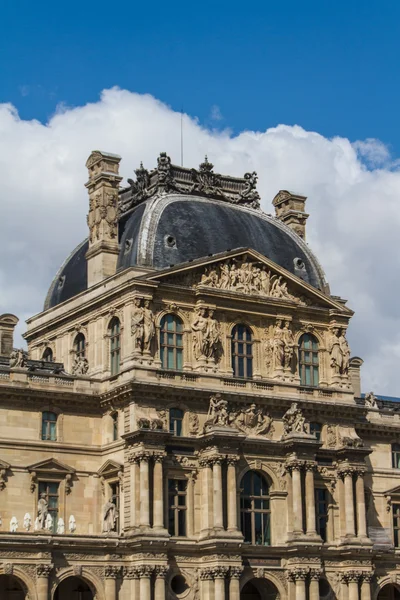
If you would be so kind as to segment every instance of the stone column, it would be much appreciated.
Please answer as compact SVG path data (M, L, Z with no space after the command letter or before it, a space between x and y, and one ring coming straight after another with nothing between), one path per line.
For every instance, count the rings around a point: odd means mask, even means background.
M364 573L362 574L361 593L361 600L371 600L371 587L372 573Z
M138 491L137 487L138 471L138 461L137 457L133 454L129 455L130 469L130 527L134 528L140 524L137 521L137 497Z
M164 453L154 454L153 490L153 527L156 529L164 529L164 505L163 501L164 495L163 467L162 463L164 458Z
M225 578L228 572L228 568L223 566L214 568L215 588L215 600L225 600Z
M353 484L353 469L349 468L342 470L342 472L344 479L345 503L346 530L346 535L354 537L355 535L355 522L354 507Z
M148 453L143 453L139 455L140 463L140 527L150 527L150 512L149 481L149 459L150 457Z
M53 564L41 564L36 567L37 579L37 596L38 600L48 600L49 586L49 577L51 572L53 568Z
M303 462L295 460L297 461L291 461L287 466L288 470L290 470L292 477L292 491L293 513L293 533L298 535L303 533L303 512L301 479Z
M120 573L120 567L110 565L105 567L105 595L108 600L116 600L117 596L116 585L116 579Z
M188 495L187 518L187 533L188 537L194 536L195 530L195 486L197 475L197 471L195 470L189 474L188 479L188 488L189 492Z
M223 529L223 506L222 473L222 457L213 458L213 479L214 517L213 523L215 529Z
M310 572L309 596L309 600L319 600L319 581L321 573L320 569L311 569Z
M290 576L295 583L295 600L306 600L306 581L308 570L301 568L296 568L290 572Z
M138 570L140 578L140 600L151 600L151 576L153 571L153 567L144 565L138 567ZM109 598L106 596L107 600Z
M227 530L233 532L237 532L238 528L237 517L237 491L236 468L236 464L238 460L238 457L234 456L232 457L228 457L227 461L228 465L227 470L227 503L228 507L227 524Z
M357 536L360 538L367 538L366 513L365 501L364 480L364 470L361 469L356 472L356 495L357 517Z
M340 592L341 592L340 596L341 600L348 600L349 596L348 585L348 581L347 574L345 573L341 573L340 575L339 573L340 581Z
M140 585L138 567L126 567L124 570L124 579L128 579L130 583L129 588L129 600L140 600L140 590L139 585Z
M155 569L155 581L154 596L154 600L165 600L166 596L165 582L165 578L169 567L163 566L157 566Z
M210 515L212 507L209 506L209 502L211 498L212 476L212 466L208 458L200 459L201 475L201 530L203 535L207 534L209 530L212 526L212 522L210 522Z
M213 574L211 568L204 568L206 569L201 569L200 573L201 587L201 600L215 600L219 600L215 596L213 586L214 585L213 578Z
M242 568L238 567L230 567L229 572L230 579L229 586L229 600L240 600L240 579L242 572Z
M350 571L346 573L347 577L349 594L348 596L349 600L359 600L359 589L358 582L359 584L360 573L356 571Z
M306 500L306 531L307 535L316 535L316 522L315 499L314 476L314 472L316 465L314 462L307 462L305 466L306 470L305 482Z

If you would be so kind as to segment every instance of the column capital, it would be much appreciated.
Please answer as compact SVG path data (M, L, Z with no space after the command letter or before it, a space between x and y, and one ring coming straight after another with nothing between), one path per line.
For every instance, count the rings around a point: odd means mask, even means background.
M222 578L223 579L228 575L229 571L229 567L223 566L217 566L212 568L213 574L214 579Z
M240 459L240 457L236 455L228 455L226 456L227 464L231 466L236 466Z
M213 570L211 568L207 567L208 568L201 569L200 572L200 579L203 580L213 580L214 578Z
M342 478L348 477L352 477L356 471L354 467L350 465L346 464L344 464L338 466L337 471L338 476Z
M105 568L105 578L108 579L116 579L121 573L121 567L119 566L111 565L107 565Z
M241 566L237 566L235 567L229 567L229 575L231 579L240 579L241 576L243 572L243 567Z
M285 463L285 467L288 472L291 473L294 471L300 471L303 469L305 462L301 460L295 459L291 459Z
M138 464L139 462L139 457L137 451L131 451L128 455L128 462L131 464Z
M129 579L139 579L138 567L134 567L130 566L132 567L124 567L123 570L123 574L124 578Z
M361 571L351 570L352 571L347 571L346 574L348 583L356 582L358 583L363 573Z
M155 462L162 463L166 457L167 455L168 454L164 451L154 451L153 455L154 461Z
M150 578L154 570L154 566L146 565L141 565L137 567L137 570L140 578Z
M36 570L37 577L44 577L48 578L50 574L54 567L54 565L52 564L41 564L37 565Z
M168 566L162 565L156 565L154 570L156 577L163 578L165 578L167 574L169 569Z
M306 471L315 472L317 467L317 462L315 461L305 461L304 466Z
M362 478L364 477L366 472L366 468L365 468L361 466L359 467L354 467L354 472L357 477Z
M309 568L301 568L300 567L289 570L288 575L289 579L293 581L305 581L309 572Z
M364 583L371 583L374 575L372 572L363 572L361 576L361 581Z
M315 568L311 568L309 572L310 578L311 580L315 580L319 581L320 578L322 574L322 569Z

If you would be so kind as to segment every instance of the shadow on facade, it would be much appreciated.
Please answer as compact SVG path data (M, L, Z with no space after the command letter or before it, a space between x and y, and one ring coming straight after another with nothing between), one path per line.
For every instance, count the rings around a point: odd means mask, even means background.
M240 595L240 600L278 600L279 596L279 592L273 583L265 579L260 579L254 578L247 582L243 588Z
M73 576L67 578L60 583L57 588L54 595L54 600L93 600L94 596L91 590L87 584L81 578Z

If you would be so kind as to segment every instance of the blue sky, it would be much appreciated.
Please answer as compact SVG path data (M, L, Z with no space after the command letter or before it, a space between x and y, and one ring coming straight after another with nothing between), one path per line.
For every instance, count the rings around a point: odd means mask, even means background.
M399 61L400 51L400 3L395 1L300 1L206 2L89 2L72 0L67 3L2 0L0 26L0 102L10 102L16 106L22 118L46 121L59 104L74 106L97 101L101 90L115 85L140 93L149 93L178 110L182 108L208 127L229 128L235 133L245 129L262 130L280 123L297 124L326 136L342 135L351 140L377 138L387 143L397 157L400 152L400 136L397 125L400 101Z

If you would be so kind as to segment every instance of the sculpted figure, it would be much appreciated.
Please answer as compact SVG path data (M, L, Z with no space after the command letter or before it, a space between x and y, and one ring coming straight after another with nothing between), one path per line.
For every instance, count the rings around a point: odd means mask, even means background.
M205 285L212 287L217 287L218 283L218 276L217 272L214 267L210 267L210 269L206 268L205 273L203 273L201 279L200 284Z
M10 532L12 533L17 532L18 528L18 521L16 517L14 516L13 516L10 521Z
M291 406L286 412L283 417L284 427L284 434L295 433L306 433L305 419L300 408L298 408L298 405L295 401Z
M351 354L349 346L347 340L345 336L345 330L342 329L340 333L339 340L340 349L342 356L342 363L341 374L347 375L350 359L350 354Z
M210 403L208 415L208 420L214 425L218 425L225 426L229 425L229 420L228 405L227 401L222 398L221 394L218 393L210 397Z
M341 373L342 365L342 354L340 346L339 335L339 328L333 326L328 342L328 351L330 354L330 364L335 374L339 375Z
M117 515L116 507L114 501L114 496L104 505L103 520L103 532L108 533L115 531Z
M53 519L50 513L47 513L46 519L45 522L45 529L51 531L53 528Z
M144 312L141 306L141 301L139 298L135 298L134 300L131 321L131 335L132 333L134 351L138 351L141 352L143 348L144 326Z
M237 283L238 285L239 276L239 272L237 268L235 263L234 262L231 266L230 271L230 289L236 289Z
M214 317L214 310L210 309L208 311L208 321L206 335L206 341L205 348L207 357L217 359L220 351L222 341L221 336L220 327L218 321Z
M294 355L295 343L292 331L290 329L290 322L285 320L284 326L282 332L282 336L284 344L284 368L290 368L291 366L293 355Z
M260 275L260 284L262 293L268 296L270 292L270 283L271 275L269 271L268 272L265 265L264 265L261 270Z
M150 353L151 343L155 335L155 321L153 313L150 307L150 301L146 299L144 303L143 314L143 327L144 331L143 340L143 350Z
M273 352L274 364L275 368L284 366L285 354L285 343L283 337L283 331L281 327L282 323L282 319L277 319L273 334Z
M65 527L64 520L61 518L59 518L57 524L57 534L61 534L61 535L65 533Z
M228 289L230 284L230 272L229 265L226 261L220 265L221 276L220 277L220 282L219 287L222 289Z
M68 528L70 533L74 533L76 529L76 521L74 515L71 515L69 518Z
M22 368L26 367L26 357L27 359L26 352L22 349L14 349L11 353L9 361L10 361L10 367L13 368Z
M88 361L86 357L76 357L73 364L72 369L72 374L75 375L86 375L89 369L89 365Z
M377 400L373 392L370 392L365 394L365 406L372 408L378 408L378 405Z
M198 360L202 357L206 357L207 349L207 337L208 321L206 317L206 309L200 306L197 310L197 314L192 324L192 329L195 333L194 337L194 354L196 359Z
M28 513L25 513L23 524L25 531L30 531L32 523L31 515Z
M46 527L46 521L48 514L48 503L46 499L46 494L42 492L40 495L38 502L38 506L37 508L38 512L37 516L39 529L45 529Z

